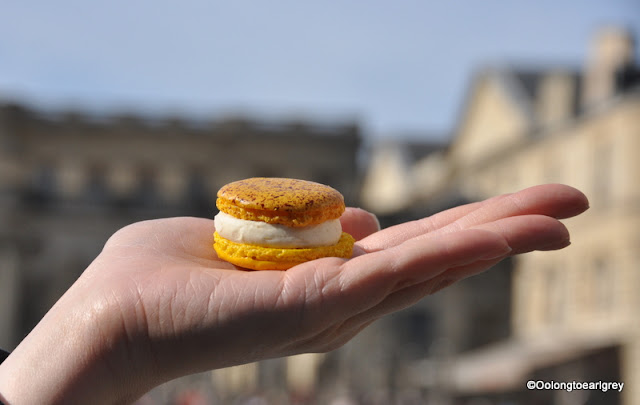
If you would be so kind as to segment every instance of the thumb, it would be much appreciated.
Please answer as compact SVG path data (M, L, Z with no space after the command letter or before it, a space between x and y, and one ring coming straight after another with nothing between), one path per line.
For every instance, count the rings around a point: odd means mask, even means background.
M360 240L380 230L380 224L376 216L368 211L358 208L347 207L340 219L342 225L343 231L352 235L356 240Z

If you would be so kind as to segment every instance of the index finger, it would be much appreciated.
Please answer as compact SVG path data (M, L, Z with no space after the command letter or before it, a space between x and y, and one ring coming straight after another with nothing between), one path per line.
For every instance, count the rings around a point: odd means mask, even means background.
M394 226L369 236L358 243L359 248L366 252L372 252L398 245L415 237L438 231L444 233L473 227L505 218L522 215L542 215L559 219L571 217L579 214L587 209L589 204L585 195L578 190L569 186L558 184L547 184L528 188L516 193L503 195L480 202L465 205L441 212L430 217Z

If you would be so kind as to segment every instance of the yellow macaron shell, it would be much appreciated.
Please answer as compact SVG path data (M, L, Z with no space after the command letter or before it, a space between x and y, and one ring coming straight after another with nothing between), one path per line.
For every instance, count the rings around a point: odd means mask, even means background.
M235 243L222 237L216 233L214 235L214 248L219 258L241 267L256 270L286 270L294 266L308 261L326 257L330 257L351 258L353 247L355 241L353 237L347 233L343 232L340 239L337 244L329 246L324 246L309 248L277 248Z
M222 187L218 192L216 204L219 210L240 219L258 221L295 227L299 227L317 224L332 219L338 219L345 210L344 197L336 190L328 186L318 183L304 180L280 178L265 178L261 177L242 180L230 183Z

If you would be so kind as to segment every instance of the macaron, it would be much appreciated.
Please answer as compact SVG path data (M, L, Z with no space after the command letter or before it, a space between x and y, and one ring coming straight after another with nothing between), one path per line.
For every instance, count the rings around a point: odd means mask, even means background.
M215 217L214 248L219 258L241 267L256 270L285 270L302 263L325 257L351 258L355 240L352 236L342 230L339 218L345 210L344 198L341 193L329 186L314 182L296 179L256 177L233 182L224 186L218 191L216 205L220 212Z

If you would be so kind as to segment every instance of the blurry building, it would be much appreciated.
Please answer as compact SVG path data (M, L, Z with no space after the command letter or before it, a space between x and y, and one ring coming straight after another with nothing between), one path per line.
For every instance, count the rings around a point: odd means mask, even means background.
M360 183L357 160L360 141L359 128L353 123L257 122L241 119L230 119L207 123L170 118L164 119L133 116L95 117L76 111L66 112L36 111L25 106L0 103L0 346L10 350L21 340L97 255L110 235L127 224L144 219L186 215L212 218L216 214L215 199L218 188L227 182L253 176L269 176L301 178L328 184L342 192L348 205L357 205ZM246 388L258 390L265 387L283 390L287 388L286 359L277 359L238 369L230 369L205 377L209 383L217 383L216 395L234 395ZM298 377L290 382L306 389L319 361L315 357L291 365Z
M382 223L391 224L401 222L397 215L407 215L414 205L415 184L423 180L415 177L417 172L411 169L414 165L429 156L434 156L444 148L445 144L441 142L416 140L408 141L399 136L395 139L385 139L374 141L366 148L367 170L364 178L360 197L364 208L376 213ZM432 169L437 170L442 166L438 164Z
M485 69L474 75L452 143L444 151L429 156L407 169L416 182L406 187L412 191L410 206L440 205L447 201L477 200L543 183L566 183L586 192L592 206L587 213L566 222L572 233L572 246L559 252L534 252L512 260L513 271L491 276L492 270L432 296L428 301L459 304L444 311L437 334L453 340L439 357L430 357L407 368L418 386L442 392L443 403L493 403L600 404L640 404L640 256L638 246L640 239L640 71L636 60L634 40L628 31L609 27L597 33L584 69L553 68L536 70L507 67ZM565 381L617 381L626 383L622 392L580 391L527 391L526 380ZM467 307L478 305L477 296L482 296L499 318L509 317L507 336L491 341L482 336L496 325L478 323L477 315ZM512 285L506 297L503 290L508 285ZM489 334L502 335L498 328ZM465 349L464 336L470 339Z

